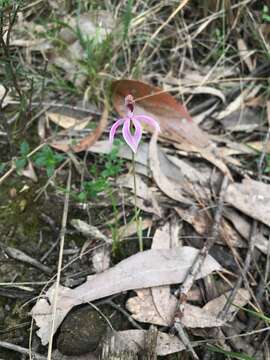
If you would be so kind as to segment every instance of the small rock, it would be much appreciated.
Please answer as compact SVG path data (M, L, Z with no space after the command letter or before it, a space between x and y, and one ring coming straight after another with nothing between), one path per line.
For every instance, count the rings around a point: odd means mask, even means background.
M107 325L106 320L95 310L88 307L79 308L72 311L64 321L61 327L59 336L57 342L57 346L60 352L65 355L81 355L86 353L95 351L100 342L102 338L106 333Z

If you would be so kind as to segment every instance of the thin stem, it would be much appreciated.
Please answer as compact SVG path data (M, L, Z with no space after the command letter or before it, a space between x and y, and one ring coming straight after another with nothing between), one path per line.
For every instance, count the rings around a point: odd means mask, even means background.
M134 197L135 213L135 217L137 232L139 244L139 250L142 251L143 251L143 242L142 238L141 225L140 227L141 219L137 216L139 215L137 203L137 191L136 180L135 161L135 156L133 152L132 153L132 169L134 184Z

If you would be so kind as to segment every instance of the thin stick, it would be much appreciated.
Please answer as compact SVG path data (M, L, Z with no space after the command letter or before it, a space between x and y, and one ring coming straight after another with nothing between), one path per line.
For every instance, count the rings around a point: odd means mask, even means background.
M62 219L62 224L60 238L60 246L59 255L58 266L56 282L55 287L54 300L53 304L52 321L51 331L50 336L48 350L48 355L46 359L51 360L52 352L53 339L55 323L56 315L58 293L60 282L63 254L65 237L67 220L69 203L69 199L71 183L71 169L70 167L67 181L66 192L65 200Z
M18 352L24 355L28 355L29 353L29 349L4 341L0 341L0 347L10 350ZM37 360L46 360L46 357L37 353L33 353L34 358Z

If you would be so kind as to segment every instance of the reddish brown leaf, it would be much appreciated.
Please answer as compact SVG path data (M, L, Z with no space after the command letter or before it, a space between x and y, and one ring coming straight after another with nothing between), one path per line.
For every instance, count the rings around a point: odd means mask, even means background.
M200 147L206 147L210 142L207 134L205 133L193 122L191 117L183 105L176 101L171 95L157 87L152 86L137 80L120 80L114 82L112 87L113 91L113 103L120 116L125 115L124 97L129 94L133 95L136 101L135 114L145 114L151 116L157 120L161 128L161 136L167 139L177 142L187 142Z

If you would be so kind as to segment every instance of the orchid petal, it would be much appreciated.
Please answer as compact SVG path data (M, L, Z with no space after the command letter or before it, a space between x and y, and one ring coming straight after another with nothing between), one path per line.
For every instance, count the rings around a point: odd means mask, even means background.
M123 136L126 142L130 147L134 153L136 153L139 143L141 139L142 133L142 128L139 122L135 120L135 122L133 117L132 120L133 123L135 128L135 132L133 136L130 130L131 120L130 118L126 118L124 124L122 131L123 132Z
M161 131L160 127L158 122L151 117L146 115L136 115L133 117L133 121L135 120L144 122L152 127L159 132Z
M115 133L118 127L122 125L124 123L125 119L118 119L113 125L110 130L109 138L109 142L112 144L114 139Z

